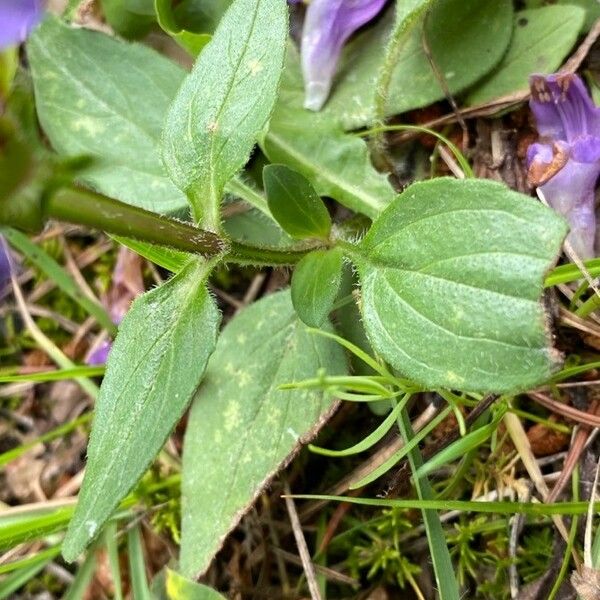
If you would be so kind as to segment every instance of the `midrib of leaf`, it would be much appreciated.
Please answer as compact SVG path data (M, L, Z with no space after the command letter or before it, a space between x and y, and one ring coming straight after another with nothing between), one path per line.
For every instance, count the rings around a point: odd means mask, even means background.
M148 352L144 353L144 357L151 355L153 349L168 335L174 336L179 327L179 321L183 320L181 314L171 322L176 324L170 327L154 341ZM142 412L148 397L153 393L159 374L157 371L149 389L141 402L136 405L137 409L133 416L134 422ZM103 474L97 487L102 488L120 455L113 452L109 461L109 468L103 470ZM190 297L196 293L198 285L203 285L203 278L199 277L195 285L189 284L189 290L185 295L186 307ZM141 358L130 373L127 383L134 377L140 367L145 363ZM95 506L95 502L88 504L88 508L84 515L83 522L87 521L92 511ZM122 433L125 440L129 440L135 427L129 427ZM123 388L117 397L117 401L122 397L126 390L127 385L123 385ZM165 354L170 350L167 347ZM196 272L201 270L196 267ZM160 372L164 371L161 367ZM173 345L169 344L172 349Z
M270 141L288 154L292 156L301 164L318 174L319 177L325 179L338 188L345 191L356 198L359 202L346 202L347 207L362 213L371 218L376 218L387 205L376 198L376 197L365 194L359 189L347 185L345 180L337 177L333 172L325 167L324 164L307 160L306 155L295 150L294 147L287 144L277 135L270 130L266 136Z
M238 73L243 60L246 56L249 42L254 32L257 14L261 0L258 0L255 4L255 9L252 17L252 21L241 52L230 77L227 82L225 95L218 108L215 118L215 124L220 128L220 118L230 96L236 82ZM210 206L214 207L220 205L223 190L219 190L216 183L217 175L215 152L215 147L216 135L210 135L210 163L209 186ZM190 120L193 125L194 114L190 110ZM193 106L195 102L196 95L195 94L190 105ZM194 135L190 135L190 139L193 139Z

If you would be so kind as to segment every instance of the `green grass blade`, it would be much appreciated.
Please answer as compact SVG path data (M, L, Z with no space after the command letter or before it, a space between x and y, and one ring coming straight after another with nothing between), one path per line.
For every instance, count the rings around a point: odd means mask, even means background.
M575 264L569 263L569 264L557 266L547 275L544 284L545 287L552 287L563 283L567 283L581 279L584 277L580 270ZM595 277L600 275L600 258L584 261L584 264L591 277Z
M93 546L88 552L84 561L78 570L74 580L62 600L82 600L85 594L94 574L96 566L96 556Z
M364 131L360 132L356 134L362 137L374 134L392 131L412 131L427 134L433 136L445 145L455 157L466 178L475 178L474 173L469 163L464 155L453 142L438 132L423 126L413 125L386 125L377 127Z
M107 550L109 567L114 588L114 600L123 600L122 589L122 584L119 559L119 554L116 522L111 522L105 527L104 538Z
M444 465L460 458L479 446L491 437L497 429L501 419L496 418L493 422L483 426L471 432L460 438L439 452L419 468L414 476L421 478Z
M459 600L460 596L458 583L455 576L442 525L438 514L435 510L427 509L422 509L422 514L429 546L436 581L440 600ZM423 464L422 457L419 450L416 446L409 451L408 456L412 472L415 489L420 500L432 500L435 495L427 478L416 475ZM412 427L407 413L404 409L397 420L402 435L407 445L412 441L413 437Z
M38 553L13 562L5 563L0 565L0 575L2 575L36 564L46 558L52 559L60 554L60 546L55 546L41 551Z
M589 507L589 502L561 502L546 504L531 502L477 501L465 501L438 499L428 500L411 499L407 500L368 498L357 498L349 496L294 494L294 499L346 502L353 504L368 506L404 509L427 509L443 511L452 511L499 514L510 514L522 513L528 516L534 517L558 515L576 515L585 514ZM600 501L594 504L594 511L600 511Z
M146 569L141 536L140 526L138 525L129 530L127 538L129 561L129 566L133 597L137 600L153 600L148 586L146 574Z
M28 565L12 573L0 582L0 600L12 597L13 593L24 585L34 577L52 560L52 556L43 556L37 555L35 560Z
M45 443L66 435L78 427L91 421L93 417L93 413L89 412L70 422L56 428L27 443L0 454L0 467L1 467L21 456L29 450L41 443Z
M348 489L358 489L371 483L391 469L394 465L408 454L414 448L452 412L452 408L447 406L438 416L433 419L407 442L405 438L405 444L397 452L363 478L358 481L352 483Z
M94 317L99 324L113 335L116 335L117 328L102 305L96 302L83 293L65 269L21 232L10 228L3 228L2 233L13 247L20 252L49 278L66 294L78 304L89 314Z
M30 382L35 383L41 383L66 380L82 377L91 377L102 376L105 371L105 366L85 366L81 365L74 368L53 370L49 371L26 374L17 374L13 375L0 373L0 383Z
M341 450L333 450L316 446L309 444L309 449L313 452L317 454L334 457L342 457L357 454L370 448L382 439L394 424L400 412L410 397L408 393L392 410L383 422L370 434L356 444L348 448Z

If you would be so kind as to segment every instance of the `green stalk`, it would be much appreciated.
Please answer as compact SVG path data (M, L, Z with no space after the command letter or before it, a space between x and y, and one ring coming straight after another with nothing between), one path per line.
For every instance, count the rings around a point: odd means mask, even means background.
M440 600L460 600L460 594L441 522L437 511L429 509L422 509L423 520L429 545L434 572ZM419 477L415 474L422 468L423 462L420 450L416 447L408 453L408 457L412 472L415 489L420 500L433 500L435 496L427 477ZM412 426L406 410L402 410L397 422L405 443L408 444L413 436ZM397 403L394 399L393 404Z
M110 234L128 237L203 255L209 257L219 255L227 248L225 243L217 234L199 229L188 223L121 202L91 191L78 188L62 188L56 192L47 200L44 208L47 217L102 230Z
M289 249L250 246L243 243L226 240L214 233L200 229L191 224L118 201L88 190L73 187L60 189L47 199L44 207L45 217L102 230L113 236L120 236L196 254L209 258L222 255L225 262L269 266L293 265L315 248Z

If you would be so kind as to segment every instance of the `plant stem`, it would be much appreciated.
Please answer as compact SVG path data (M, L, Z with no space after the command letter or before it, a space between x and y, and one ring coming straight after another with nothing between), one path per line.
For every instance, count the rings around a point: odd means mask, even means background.
M291 266L296 264L305 256L315 248L297 249L292 249L249 246L240 242L230 241L230 252L224 256L224 261L239 264L245 264L271 266Z
M222 255L225 262L244 264L274 266L293 265L315 248L287 249L251 246L240 242L226 240L214 233L200 229L191 224L118 201L88 190L72 187L60 189L46 200L44 208L46 218L52 218L105 231L112 235L127 237L200 255L210 258Z
M403 47L413 26L430 5L432 0L426 0L421 2L399 3L396 8L395 24L387 44L384 59L376 82L375 115L377 121L381 122L385 119L386 108L392 76L398 61L399 54Z
M227 249L227 243L214 233L201 230L190 224L109 198L91 191L78 188L62 188L49 197L45 204L46 216L72 223L103 230L111 234L124 236L202 255L208 257L219 255Z

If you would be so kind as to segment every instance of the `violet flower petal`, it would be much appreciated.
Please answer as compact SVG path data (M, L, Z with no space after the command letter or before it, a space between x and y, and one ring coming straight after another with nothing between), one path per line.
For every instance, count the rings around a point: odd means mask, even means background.
M532 144L527 150L528 176L530 184L538 186L549 205L569 222L570 230L567 240L578 256L585 259L595 256L594 244L596 232L595 201L595 190L600 172L600 109L595 106L581 80L575 75L569 75L531 76L530 81L532 94L530 105L536 119L538 131L542 138L542 143Z
M312 0L307 9L303 28L301 44L301 59L305 88L305 108L316 111L320 110L328 97L342 48L347 39L358 29L376 16L387 0Z
M110 351L112 347L112 342L109 340L105 340L86 357L85 362L88 366L93 366L106 364Z
M579 136L588 135L600 136L600 108L595 106L584 85L580 78L573 74L554 74L546 77L538 75L531 75L530 80L532 98L530 104L531 109L534 114L539 134L544 137L572 142Z
M10 46L18 44L24 41L33 27L41 20L43 13L43 4L42 0L0 0L0 50Z
M10 281L12 265L9 250L5 240L1 235L0 238L0 292L9 281Z

